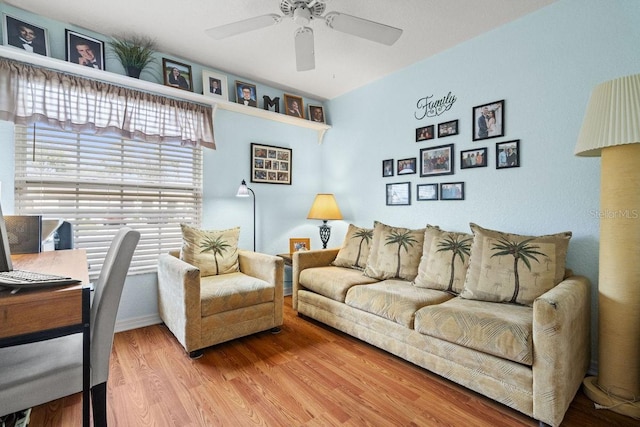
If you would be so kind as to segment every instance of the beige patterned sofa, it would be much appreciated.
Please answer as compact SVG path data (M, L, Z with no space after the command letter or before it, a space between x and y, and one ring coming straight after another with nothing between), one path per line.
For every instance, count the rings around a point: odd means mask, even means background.
M171 251L158 257L158 306L161 319L192 358L201 356L203 348L255 333L277 328L283 324L283 289L284 263L281 257L237 249L239 229L216 231L199 230L183 225L183 245L181 251ZM211 244L216 251L201 250Z
M293 256L293 308L300 314L327 324L515 409L545 424L556 426L560 424L586 373L590 359L590 286L587 278L574 275L563 267L570 233L533 238L488 230L472 224L473 234L445 232L436 227L411 230L376 223L371 231L350 225L342 248L297 252ZM418 251L410 256L410 245ZM514 275L518 292L514 292Z

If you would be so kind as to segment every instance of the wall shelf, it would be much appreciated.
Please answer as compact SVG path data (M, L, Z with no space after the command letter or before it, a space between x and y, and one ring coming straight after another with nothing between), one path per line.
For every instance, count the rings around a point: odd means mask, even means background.
M220 100L199 94L170 87L161 84L133 78L104 70L98 70L58 59L30 53L10 46L0 46L0 56L22 62L67 73L73 74L130 88L174 98L182 99L212 106L214 123L217 109L222 109L277 122L315 130L318 136L318 144L322 143L325 132L332 126L294 117L272 111L247 106L228 101Z

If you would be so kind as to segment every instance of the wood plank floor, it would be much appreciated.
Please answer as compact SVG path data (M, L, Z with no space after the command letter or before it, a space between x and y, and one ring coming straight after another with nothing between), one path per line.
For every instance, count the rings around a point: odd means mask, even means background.
M374 347L312 320L295 316L289 296L285 301L285 323L280 334L261 333L209 348L201 359L190 360L164 325L156 325L116 334L108 386L108 419L110 426L306 426L493 426L536 426L537 422L517 412ZM592 403L580 391L568 411L562 426L639 426L639 421L605 410L595 410ZM77 394L33 409L30 426L81 426L81 395Z

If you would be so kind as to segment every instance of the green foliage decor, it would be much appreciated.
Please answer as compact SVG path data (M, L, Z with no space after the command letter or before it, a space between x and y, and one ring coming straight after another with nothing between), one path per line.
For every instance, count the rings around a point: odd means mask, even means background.
M115 55L116 55L129 76L139 78L141 72L149 65L156 61L154 54L156 50L156 44L153 39L143 36L133 35L120 38L114 38L109 44Z

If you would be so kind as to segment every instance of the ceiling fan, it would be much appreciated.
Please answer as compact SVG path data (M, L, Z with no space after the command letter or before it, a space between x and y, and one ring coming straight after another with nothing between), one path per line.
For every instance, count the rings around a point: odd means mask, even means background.
M394 27L338 12L329 12L324 15L327 0L280 0L280 9L283 15L269 14L259 16L223 25L206 30L208 35L218 40L280 23L283 18L292 18L294 22L300 26L294 33L297 70L302 71L313 70L315 66L314 41L313 31L308 25L314 20L324 20L328 27L338 31L390 46L395 43L402 34L402 30Z

